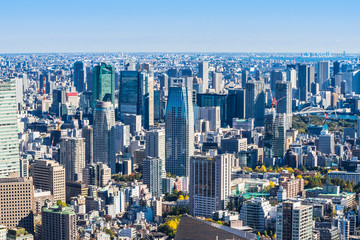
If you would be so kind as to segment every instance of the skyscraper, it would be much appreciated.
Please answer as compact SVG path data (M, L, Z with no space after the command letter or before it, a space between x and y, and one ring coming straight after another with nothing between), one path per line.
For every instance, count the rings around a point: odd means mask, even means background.
M52 206L43 207L42 212L42 229L41 227L42 235L42 239L53 240L77 240L76 215L72 207L54 205Z
M308 94L310 90L309 73L309 66L305 64L300 64L302 65L299 65L298 77L298 81L300 94L300 101L307 101L308 99Z
M16 89L14 81L0 80L0 175L8 175L13 172L20 173L19 148L18 137L17 114Z
M293 68L291 68L286 70L286 81L291 83L291 87L293 88L297 88L297 74L295 69Z
M146 148L146 156L154 157L159 158L162 160L162 168L163 174L165 171L165 129L152 129L154 130L147 131L145 136Z
M85 163L87 164L89 164L93 163L93 127L88 125L89 126L84 126L82 129L82 136L85 140Z
M108 165L110 160L110 132L111 128L115 125L115 114L113 104L110 102L97 102L95 109L94 118L94 122L93 129L94 127L93 146L94 156L93 158L94 162L100 162L104 163Z
M254 118L255 120L255 126L262 126L264 125L265 115L265 103L264 82L260 81L249 81L246 85L246 118Z
M214 92L219 93L223 88L223 77L222 73L212 72L212 88L216 91Z
M130 145L130 127L129 125L125 125L121 123L118 123L111 128L110 135L110 160L109 165L111 169L112 174L116 174L116 154L120 153L120 152L124 153L125 149Z
M132 114L141 115L144 128L148 129L149 127L153 125L154 117L154 105L153 76L152 72L142 71L121 71L120 76L120 82L119 105L120 119L123 121L125 114Z
M272 152L274 157L283 157L285 153L286 143L286 135L287 115L282 113L278 114L276 114L275 120L273 124L272 146Z
M143 168L143 178L144 183L148 186L154 197L157 197L161 196L162 192L162 186L163 168L162 166L163 160L157 157L148 157L142 162Z
M33 218L33 182L32 178L20 178L6 177L4 178L0 178L0 225L4 225L9 228L16 227L21 227L25 228L29 232L33 232L34 225Z
M190 156L192 156L194 151L194 116L192 98L192 91L186 87L186 80L182 78L182 82L178 81L175 85L173 82L170 88L166 112L165 126L166 142L166 172L169 172L178 176L189 176L189 167Z
M85 81L86 76L86 72L84 64L82 61L78 61L74 63L73 70L73 79L74 85L77 91L78 92L82 92L86 90L86 79Z
M328 86L330 86L329 80L330 78L330 62L328 61L321 61L317 63L317 83L319 83L320 89L321 90L326 90Z
M55 201L60 200L64 202L66 201L65 182L65 171L64 167L57 162L53 160L48 160L38 159L35 163L31 165L32 174L33 178L33 184L36 189L40 189L44 191L50 191Z
M93 95L92 96L93 101L92 106L94 110L97 101L110 101L114 106L115 102L115 98L114 94L115 88L115 76L114 69L112 66L105 63L101 63L101 64L94 67L93 70L92 75L93 79L92 90Z
M248 80L248 76L249 74L247 70L242 70L241 81L242 84L241 85L242 88L245 88L246 86L246 84Z
M60 145L60 164L64 165L66 176L66 181L78 181L82 179L82 171L85 166L85 138L66 137L61 140Z
M298 202L285 202L277 207L276 232L276 240L289 240L302 239L311 240L312 238L313 211L312 206L302 205Z
M290 128L292 125L292 90L291 83L289 82L277 82L276 85L276 99L277 103L276 110L277 113L285 113L286 115L286 129Z
M202 78L203 85L202 92L205 93L208 88L209 82L209 78L208 65L208 61L201 61L203 62L199 62L199 77Z
M281 71L276 70L272 70L274 71L271 71L270 76L270 88L272 92L276 91L276 82L279 81L285 81L286 77L286 73Z
M214 211L220 210L224 210L227 204L227 200L230 193L231 171L231 167L230 154L225 154L221 155L218 155L214 157L206 156L195 156L191 157L189 196L190 202L189 204L190 208L190 214L194 216L210 217Z
M271 209L271 205L270 202L263 198L259 197L260 198L255 198L248 201L244 203L241 209L240 215L240 219L242 220L244 225L247 226L251 227L254 231L264 232L265 229L266 231L265 221Z

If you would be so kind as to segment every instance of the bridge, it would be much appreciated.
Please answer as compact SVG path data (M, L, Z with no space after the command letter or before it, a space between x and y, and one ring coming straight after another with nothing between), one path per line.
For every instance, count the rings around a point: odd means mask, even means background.
M302 109L302 110L298 112L294 112L291 114L296 115L305 115L315 113L325 113L330 114L335 113L343 113L343 114L347 113L351 113L351 112L350 108L345 108L337 109L327 110L322 108L310 106Z

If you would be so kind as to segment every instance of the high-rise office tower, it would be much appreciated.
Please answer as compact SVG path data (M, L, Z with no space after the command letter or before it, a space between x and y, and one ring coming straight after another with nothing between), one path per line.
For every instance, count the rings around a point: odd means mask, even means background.
M146 148L146 156L154 157L156 158L160 158L162 161L162 170L164 174L165 172L165 129L152 129L154 130L147 131L145 136Z
M287 114L281 113L278 114L277 113L273 124L272 146L272 152L274 157L283 157L285 153L286 145L286 136Z
M231 154L225 154L221 155L218 155L214 157L206 156L195 156L191 157L190 168L190 185L189 183L190 215L195 216L210 217L214 211L220 210L224 210L227 204L227 200L230 193L231 171Z
M93 158L94 162L101 162L109 165L110 157L110 132L111 128L115 125L115 114L113 104L110 102L97 102L95 109L94 118L94 122L93 129L94 127L93 146L94 156Z
M65 168L57 162L53 160L46 160L40 159L36 160L35 164L32 164L31 167L33 179L33 184L36 189L40 189L44 191L50 191L55 201L60 200L64 202L66 201L65 182Z
M21 178L5 177L0 179L0 225L4 225L9 228L16 227L21 227L25 228L29 232L33 232L34 225L33 218L33 182L32 178Z
M112 174L116 174L116 154L120 153L120 152L124 153L125 149L130 145L130 127L129 125L125 125L121 123L118 123L111 128L110 135L110 161L109 165L111 169Z
M166 165L165 163L166 172L169 172L178 176L189 176L189 167L190 156L192 156L194 151L194 119L192 91L186 85L186 79L177 79L177 83L172 83L170 89L166 112L165 126L166 144Z
M291 68L286 70L286 81L291 83L291 87L293 88L297 88L297 73L295 69Z
M330 86L329 80L330 78L330 62L328 61L321 61L317 63L317 83L319 83L320 89L321 90L326 90L328 86Z
M277 70L273 70L272 72L271 70L270 77L270 88L272 92L273 90L273 94L276 90L276 82L279 81L285 81L286 79L286 72L279 71Z
M201 61L203 62L199 62L199 77L202 78L203 85L202 92L205 93L207 91L209 83L209 78L208 65L208 61Z
M218 107L202 107L198 108L198 119L203 119L207 121L209 121L209 126L211 131L217 131L217 129L221 127L220 112L220 107L216 106Z
M163 168L162 166L163 160L157 157L149 157L149 156L142 162L143 168L143 179L144 183L148 186L154 197L160 197L162 193L162 186Z
M92 90L93 95L92 96L93 101L92 106L94 110L97 101L110 101L114 106L115 102L115 98L114 94L115 88L115 72L113 67L112 66L105 63L101 63L101 64L94 67L93 70L92 75L93 79Z
M154 108L153 73L144 71L121 71L120 76L119 108L120 118L123 122L125 114L134 114L142 116L142 123L145 129L147 129L154 124Z
M76 240L77 238L76 215L72 207L54 205L52 206L43 207L42 212L42 226L41 230L42 239L53 240Z
M111 170L107 165L100 162L89 164L83 169L83 182L88 185L92 185L96 186L103 187L111 180Z
M246 94L245 89L237 88L230 88L229 90L228 88L227 105L227 115L228 115L227 119L232 121L233 118L245 119L246 99Z
M276 240L287 240L304 239L310 240L312 239L313 211L312 206L306 205L301 205L300 202L285 202L277 207L276 232Z
M93 127L88 125L89 126L84 126L82 129L82 136L85 140L85 163L87 164L89 164L93 163Z
M214 92L219 93L223 88L223 75L222 73L212 72L212 88L216 91Z
M137 131L138 132L142 130L141 126L142 119L141 115L131 114L125 114L124 116L123 123L130 126L130 131L131 135L135 136Z
M53 97L52 106L52 111L57 117L61 117L62 113L61 108L64 103L65 105L66 99L66 90L64 89L54 89L52 93Z
M301 64L300 66L299 64L298 76L298 80L300 95L300 101L307 101L309 96L310 88L309 83L310 85L309 76L309 68L311 67L305 64Z
M76 88L77 92L81 92L86 91L86 79L85 81L86 76L86 72L84 64L82 61L78 61L74 63L73 70L73 77L74 87Z
M291 128L292 124L292 90L291 83L289 82L277 82L276 85L276 99L277 103L276 110L277 113L285 113L287 118L286 121L286 129Z
M241 82L241 87L244 88L246 87L246 84L248 80L249 74L247 70L242 70L242 74L241 77L242 75Z
M85 166L85 138L66 137L61 140L60 145L60 164L64 165L66 176L66 181L77 181L82 179L82 171Z
M338 74L340 71L341 73L341 62L337 61L333 63L333 66L334 76Z
M10 81L0 80L0 175L8 175L13 172L20 173L19 149L18 136L17 113L16 93L16 89L14 81Z
M265 113L265 103L264 82L260 81L249 81L246 85L246 118L254 118L255 120L255 126L262 126L264 125Z

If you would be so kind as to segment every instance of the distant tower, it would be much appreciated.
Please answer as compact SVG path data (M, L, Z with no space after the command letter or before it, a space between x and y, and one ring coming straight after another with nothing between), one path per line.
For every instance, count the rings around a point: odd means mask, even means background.
M255 126L264 126L265 114L265 97L264 88L265 90L264 82L260 81L249 81L246 85L246 118L254 118L255 120Z
M97 102L95 107L94 120L94 127L93 125L94 130L93 143L94 159L93 157L94 162L101 162L109 165L110 157L110 132L111 128L115 125L115 115L114 108L111 102Z
M86 90L86 79L85 81L86 76L86 72L84 64L82 61L78 61L74 63L73 71L73 79L74 85L77 91L78 92L82 92Z
M114 93L115 89L115 77L114 68L110 65L103 63L99 65L94 67L93 70L92 75L93 79L92 90L93 94L92 99L93 99L92 108L94 109L95 105L97 101L110 101L113 105L115 102L115 97Z
M160 158L162 161L162 170L164 174L165 172L165 129L156 129L148 131L147 131L145 136L146 146L146 156L155 157Z
M330 73L330 62L328 61L322 61L317 63L317 83L319 83L320 89L321 90L326 90L329 85Z
M20 173L19 148L18 135L17 114L16 92L15 81L10 81L0 80L0 175L7 175L13 172Z
M291 83L289 82L277 82L276 85L276 99L277 103L276 110L277 113L284 113L287 115L286 124L286 129L290 128L292 125L292 90Z
M242 74L241 77L242 75L241 83L241 87L244 88L246 87L246 82L247 84L249 74L247 70L242 70Z
M86 164L90 164L93 163L93 127L91 126L84 126L82 129L82 136L85 140L85 158Z
M217 93L221 92L221 91L223 88L223 77L222 73L220 73L212 72L212 87L215 91Z
M285 81L286 77L286 73L281 71L276 70L272 70L274 71L271 71L270 76L270 85L271 91L273 91L273 94L275 90L276 92L276 82L279 81Z
M201 92L205 93L208 88L209 82L209 78L208 65L208 61L201 61L203 62L199 62L199 77L202 78L203 84L203 91Z
M194 151L194 116L192 98L192 90L186 87L186 79L176 79L178 81L176 84L172 84L170 88L166 112L165 128L166 140L166 172L169 172L178 176L189 176L189 166L190 156L192 156Z
M110 161L109 165L111 169L111 173L114 174L116 173L116 154L121 153L119 152L124 153L125 149L130 145L130 127L129 125L125 125L121 123L118 123L112 127L110 133Z
M163 168L162 166L163 160L159 158L155 157L149 157L149 156L142 162L143 168L143 179L144 183L148 186L154 197L160 197L162 193L162 186Z

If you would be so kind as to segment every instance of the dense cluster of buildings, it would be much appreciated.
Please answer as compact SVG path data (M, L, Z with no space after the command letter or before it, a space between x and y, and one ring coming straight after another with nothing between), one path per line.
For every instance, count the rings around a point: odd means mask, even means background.
M189 225L194 224L214 234L239 236L233 239L358 239L357 195L354 191L347 191L324 180L344 180L349 190L360 182L360 146L360 118L356 117L360 109L360 75L359 61L356 56L280 55L215 54L211 55L193 54L32 54L28 55L0 55L0 239L165 239L173 236L168 232L159 232L168 220L167 216L179 211L184 214L175 239L183 239L187 232L191 235ZM319 114L323 122L315 125L310 121L313 114ZM322 182L316 186L310 186L315 178ZM332 117L337 121L338 126L330 126ZM227 225L220 227L208 219Z

